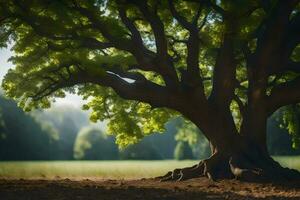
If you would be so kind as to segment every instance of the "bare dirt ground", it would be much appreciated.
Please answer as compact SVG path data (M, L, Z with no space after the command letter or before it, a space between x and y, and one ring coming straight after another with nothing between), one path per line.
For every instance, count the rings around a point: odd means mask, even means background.
M7 200L17 199L28 200L63 200L67 199L78 200L131 200L129 199L146 200L164 199L166 200L183 199L194 200L192 199L203 200L219 200L223 199L238 200L260 199L275 200L283 199L294 200L300 200L300 182L296 183L288 183L274 184L250 183L240 182L236 180L228 180L213 182L205 178L201 178L180 182L160 182L151 179L139 180L110 180L88 179L80 180L60 179L58 178L54 180L20 180L4 179L0 180L0 200Z

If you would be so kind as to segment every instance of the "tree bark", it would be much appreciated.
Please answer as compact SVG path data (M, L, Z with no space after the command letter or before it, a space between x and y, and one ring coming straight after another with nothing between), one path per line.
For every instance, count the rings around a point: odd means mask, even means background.
M158 178L162 181L176 180L180 181L197 177L206 176L212 180L225 179L230 179L234 178L245 181L263 182L268 181L288 181L298 179L300 179L300 174L298 171L281 167L280 164L273 160L271 156L268 154L265 140L263 141L252 139L254 138L248 139L253 135L248 133L257 130L266 135L266 128L258 129L255 127L248 127L249 129L246 133L240 134L237 133L234 128L229 125L231 121L231 115L224 114L224 109L219 115L215 115L213 123L211 122L205 126L199 125L203 121L193 121L203 131L203 127L206 128L204 135L208 135L211 146L212 154L208 159L200 161L199 164L189 167L181 169L176 169L167 173L167 174ZM256 113L256 118L254 119L247 118L244 120L251 120L251 123L245 122L247 124L257 125L259 127L265 127L266 123L266 119L258 113ZM247 116L252 116L249 112Z

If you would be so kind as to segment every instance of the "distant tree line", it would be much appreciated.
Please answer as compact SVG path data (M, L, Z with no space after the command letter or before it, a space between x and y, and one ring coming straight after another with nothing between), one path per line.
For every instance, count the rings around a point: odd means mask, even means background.
M26 114L20 109L16 105L13 101L7 100L1 97L0 100L1 125L0 128L0 160L42 160L55 159L55 155L57 155L58 143L57 144L58 136L56 131L50 127L42 126L41 124L37 123L35 119Z
M91 125L88 118L88 113L83 112L79 109L69 106L53 108L48 111L37 111L30 113L24 113L13 101L0 97L0 160L71 160L75 159L82 160L108 160L129 159L146 160L169 159L202 159L208 157L210 153L209 143L199 132L197 128L181 118L172 119L165 126L165 134L153 134L145 138L137 144L131 145L124 149L119 149L115 142L115 138L106 134L99 128L99 124ZM283 124L282 118L283 110L279 110L268 120L268 146L269 152L273 155L294 155L300 154L300 150L292 147L292 140L287 130L279 127L279 124Z

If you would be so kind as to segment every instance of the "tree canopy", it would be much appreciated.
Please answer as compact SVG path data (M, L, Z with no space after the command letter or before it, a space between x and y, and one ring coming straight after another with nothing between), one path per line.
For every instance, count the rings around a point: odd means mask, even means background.
M109 119L108 128L109 132L116 135L116 140L122 147L138 141L144 136L154 132L163 132L164 124L172 117L182 114L201 128L208 139L212 139L207 132L213 128L209 126L199 126L211 120L210 113L218 123L222 121L229 122L224 127L236 133L245 127L254 126L254 121L244 119L253 119L257 113L265 113L257 119L269 116L281 106L298 103L300 99L300 80L299 76L300 62L300 9L298 0L279 1L275 0L252 0L219 1L209 0L197 1L191 0L181 1L165 0L161 1L151 0L72 0L50 1L26 0L0 0L0 46L5 47L9 41L13 42L14 55L10 59L16 67L8 72L2 84L7 95L18 101L20 106L27 110L34 108L48 108L55 98L64 97L66 92L77 93L89 102L83 108L92 109L91 120L95 121ZM252 133L253 140L259 140L261 131L259 127L257 133ZM224 113L231 117L225 119L224 115L219 113ZM234 123L230 124L232 118Z

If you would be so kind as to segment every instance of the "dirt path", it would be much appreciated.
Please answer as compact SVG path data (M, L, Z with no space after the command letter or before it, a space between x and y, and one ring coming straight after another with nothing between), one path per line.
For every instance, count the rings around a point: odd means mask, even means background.
M229 180L216 182L212 182L205 178L200 178L182 182L166 182L162 183L152 180L75 180L64 179L50 180L0 180L0 200L7 200L16 199L29 200L63 200L67 199L76 200L122 200L120 199L129 200L131 199L144 200L167 199L165 200L183 199L194 200L192 199L203 200L215 200L228 199L233 200L266 199L270 200L287 199L300 200L300 182L296 183L287 183L279 185L275 184L244 183L234 180Z

